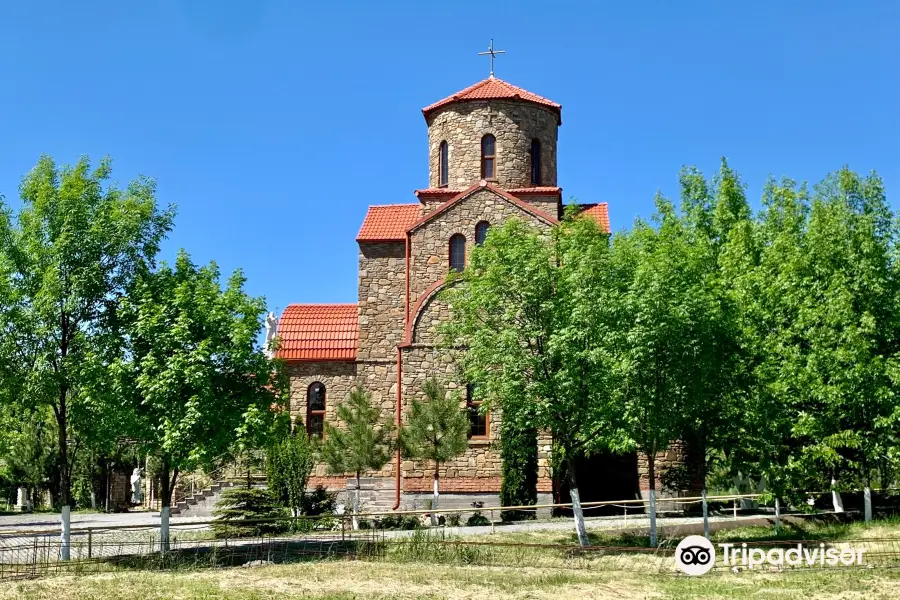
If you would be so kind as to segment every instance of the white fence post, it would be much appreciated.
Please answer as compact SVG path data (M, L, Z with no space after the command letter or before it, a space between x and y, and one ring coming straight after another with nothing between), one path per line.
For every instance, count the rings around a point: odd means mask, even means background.
M707 491L705 487L701 491L702 501L703 527L704 529L704 537L708 539L710 538L708 512Z
M872 520L872 508L871 489L868 485L864 489L864 508L865 522L869 524Z
M781 530L780 507L780 501L776 496L775 501L775 526L777 533Z
M169 549L169 524L170 508L163 506L160 511L160 516L161 520L160 527L160 552L167 552Z
M656 497L655 490L651 489L650 492L650 547L656 547L657 543L656 511Z
M70 561L71 530L70 525L70 506L67 505L62 507L61 516L61 532L60 555L60 559L63 561Z

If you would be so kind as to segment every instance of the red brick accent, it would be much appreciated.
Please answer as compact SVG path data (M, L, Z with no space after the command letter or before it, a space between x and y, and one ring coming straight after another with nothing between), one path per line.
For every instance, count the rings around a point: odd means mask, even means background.
M499 493L502 482L502 477L455 477L440 479L440 493ZM402 478L402 489L406 492L432 492L433 479L429 476L414 478ZM547 478L538 479L537 486L537 492L552 492L552 481Z
M307 485L308 488L314 488L320 486L320 485L330 491L344 490L346 486L346 477L338 476L313 476L309 478Z

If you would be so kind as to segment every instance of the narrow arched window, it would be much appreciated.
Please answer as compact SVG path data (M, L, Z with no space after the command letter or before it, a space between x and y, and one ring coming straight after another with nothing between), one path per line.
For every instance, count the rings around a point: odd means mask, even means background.
M310 436L323 438L324 430L326 403L326 387L320 382L314 382L308 386L307 395L307 431Z
M481 412L481 401L475 399L475 384L469 383L466 387L466 406L469 417L470 424L469 437L474 438L487 438L489 435L489 414Z
M439 187L446 187L448 184L449 175L448 172L449 163L448 150L448 144L445 140L440 143L439 154Z
M496 166L495 162L496 156L496 142L495 137L491 134L487 134L482 138L481 145L481 175L483 179L492 180L496 178Z
M539 139L533 139L531 143L530 157L531 159L531 181L532 185L539 186L542 184L541 171L541 145Z
M465 264L465 250L466 240L464 236L460 234L455 234L450 238L449 247L449 257L450 269L454 271L461 272L464 270Z
M481 246L484 242L489 229L490 229L490 224L486 221L481 221L476 225L475 232L475 244Z

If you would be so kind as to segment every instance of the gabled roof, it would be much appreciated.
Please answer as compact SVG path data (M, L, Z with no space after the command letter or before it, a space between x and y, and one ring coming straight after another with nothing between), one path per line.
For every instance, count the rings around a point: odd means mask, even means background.
M426 119L436 110L456 102L498 99L520 100L543 106L552 110L559 116L561 124L561 105L495 77L491 76L422 109L423 114Z
M291 304L284 311L278 323L277 332L281 344L276 353L276 357L291 361L332 361L337 360L354 361L356 357L359 333L358 324L358 304Z
M398 204L375 206L370 206L360 230L356 238L358 242L396 241L403 241L409 227L419 219L421 207L417 202L412 204Z
M461 192L441 205L436 209L414 223L407 229L410 233L414 230L435 218L474 193L481 189L488 189L528 213L550 224L558 224L559 222L555 217L521 200L499 188L483 180Z
M596 204L582 204L578 205L581 210L580 214L591 217L591 218L595 219L602 229L608 233L611 233L608 209L608 203L598 203Z

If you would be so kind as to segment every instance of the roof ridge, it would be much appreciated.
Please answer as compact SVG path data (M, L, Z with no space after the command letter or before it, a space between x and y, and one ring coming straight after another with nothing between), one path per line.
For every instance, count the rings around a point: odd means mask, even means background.
M406 206L419 206L419 203L393 203L389 204L368 205L369 208L387 207Z
M353 303L291 303L286 306L291 307L297 307L302 306L317 307L336 306L341 307L358 306L358 302Z

